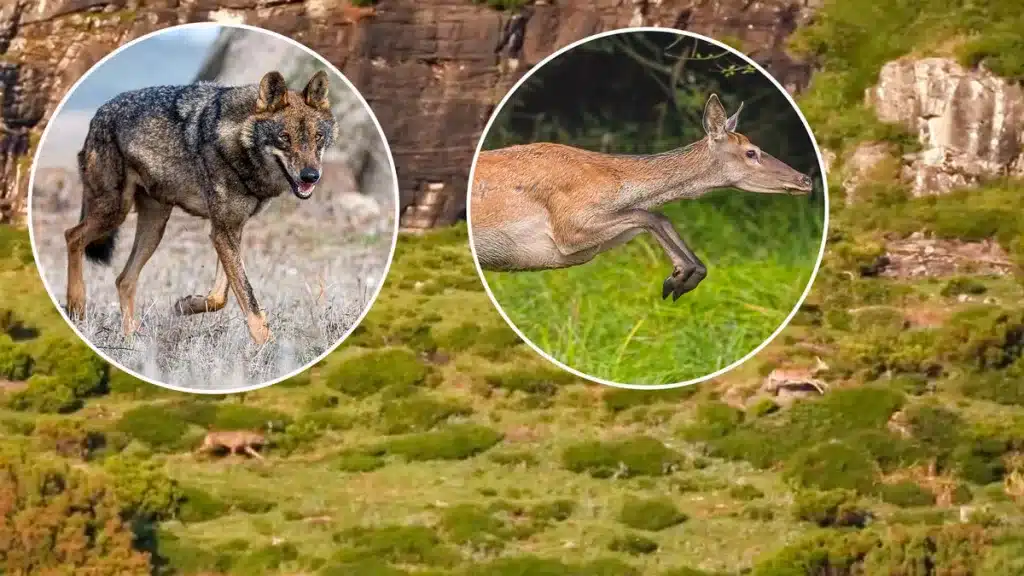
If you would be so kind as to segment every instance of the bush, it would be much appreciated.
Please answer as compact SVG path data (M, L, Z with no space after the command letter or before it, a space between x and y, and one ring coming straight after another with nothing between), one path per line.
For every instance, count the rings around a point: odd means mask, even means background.
M838 442L825 442L813 446L794 455L786 464L784 471L784 477L800 486L824 490L843 489L852 490L862 494L870 494L874 492L878 481L878 471L870 456L864 450Z
M913 438L928 448L929 452L939 458L938 463L941 467L960 440L960 430L965 427L960 417L956 414L942 407L932 403L924 403L908 406L903 413Z
M563 464L566 469L579 473L587 473L596 478L606 478L617 474L622 477L641 476L659 476L668 474L682 462L681 455L665 446L662 442L648 436L635 436L635 437L612 441L592 441L579 443L568 447L563 453Z
M915 507L930 506L935 504L936 499L934 494L915 483L910 481L902 481L897 483L887 484L882 484L879 488L879 493L881 498L884 502L903 507Z
M216 406L213 420L207 426L220 430L283 430L291 421L290 416L278 411L249 405L230 403L224 403Z
M743 420L744 412L722 402L711 401L700 404L696 412L696 422L683 431L684 436L689 440L709 441L726 436L735 430Z
M75 397L82 399L107 392L107 381L108 365L88 347L79 342L57 337L44 337L36 345L32 369L33 373L53 376L60 384L69 388Z
M119 501L132 516L156 521L169 519L176 516L184 498L184 493L175 481L166 476L155 462L117 455L105 460L103 468L111 479Z
M490 511L472 504L460 504L447 509L443 513L440 520L440 526L448 536L449 540L458 545L468 547L473 553L492 553L500 551L504 547L507 540L513 538L513 531Z
M755 418L772 414L779 411L780 407L776 402L769 398L762 398L756 402L747 409L746 413Z
M384 459L379 455L371 452L358 450L350 450L338 454L334 463L337 469L344 472L356 473L357 472L369 472L383 467L385 463Z
M10 336L4 333L0 333L0 379L15 381L22 381L28 379L30 374L32 361L31 355L27 352L23 346L13 341Z
M353 397L365 397L381 391L388 387L400 388L420 385L428 378L429 370L412 351L400 348L388 348L363 353L343 359L327 373L326 384L334 389Z
M696 386L686 386L677 388L658 390L645 390L608 387L602 394L602 400L608 410L615 413L639 406L644 406L661 403L675 403L692 397L700 389Z
M381 431L385 434L399 434L428 431L454 416L467 416L473 412L469 407L452 401L438 401L426 396L419 395L409 398L384 403L381 407L378 421Z
M730 497L739 500L744 500L748 501L763 498L764 494L763 492L754 486L749 484L738 484L731 487L728 492Z
M434 566L453 566L459 561L459 555L443 543L436 533L428 527L413 525L388 525L376 527L356 527L334 535L334 543L344 546L335 554L333 560L341 563L372 559L384 560L389 563Z
M524 393L545 396L552 396L556 394L560 386L573 382L576 377L567 372L546 366L531 368L519 368L505 369L486 376L486 382L490 387L503 389L512 392L516 391Z
M172 450L181 447L183 438L190 427L188 423L166 407L158 405L143 405L125 412L121 417L116 426L117 430L132 438L140 441L157 450Z
M1024 349L1024 310L1012 310L993 305L975 305L955 313L946 323L943 333L942 349L949 360L964 363L979 370L999 370L1010 366L1020 358Z
M979 295L987 292L987 288L984 284L973 278L969 277L956 277L948 281L943 287L940 292L941 295L946 297L957 296L964 294L973 295Z
M239 574L264 574L278 572L282 565L299 560L299 552L295 545L290 543L284 543L275 545L267 545L241 556L232 563L232 572Z
M61 383L58 377L40 374L34 374L27 380L27 387L11 395L8 401L8 406L14 410L25 411L32 411L45 414L67 414L80 409L83 405L82 399L77 396L72 388Z
M610 542L609 547L611 551L621 552L636 556L650 554L656 552L660 546L654 540L637 534L627 534L614 539Z
M103 432L91 426L85 421L77 419L61 419L59 420L42 420L35 427L35 434L41 438L46 446L62 456L88 460L95 453L106 446L106 437Z
M177 519L184 523L203 522L217 518L229 512L231 507L229 503L223 501L196 487L184 487L180 489L181 500L177 514Z
M386 442L385 447L388 453L402 456L411 461L434 460L460 460L469 458L487 450L502 440L502 434L490 428L474 424L453 424L439 430L395 438Z
M4 521L0 523L0 571L15 574L142 574L150 572L149 558L133 546L136 537L122 517L129 515L121 506L110 485L68 467L41 462L25 453L0 452L0 510L4 511Z
M821 527L863 527L868 517L868 512L857 504L857 496L855 492L847 490L834 490L828 491L804 490L797 493L794 501L793 512L795 519L802 521L811 522Z
M664 497L659 498L629 499L623 504L619 516L619 521L631 528L648 531L659 531L680 524L686 520L687 516L680 511L672 500Z

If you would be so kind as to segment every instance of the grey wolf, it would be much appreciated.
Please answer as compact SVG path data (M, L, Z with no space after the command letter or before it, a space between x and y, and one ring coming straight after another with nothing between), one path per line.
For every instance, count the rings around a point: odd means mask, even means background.
M83 275L83 256L102 264L110 264L118 229L134 205L139 219L131 255L116 280L124 334L131 335L138 327L133 315L138 274L160 244L168 218L175 207L212 223L210 237L218 257L217 276L212 290L205 296L185 296L175 303L176 312L184 315L216 311L224 307L230 287L247 320L250 336L259 345L271 338L265 315L246 276L240 249L244 224L276 197L289 191L301 200L310 198L321 175L323 152L339 136L328 98L328 79L324 70L314 74L302 91L289 90L281 73L271 70L256 85L228 87L206 82L183 86L158 86L122 93L97 109L77 161L83 188L83 202L79 223L65 232L68 255L66 310L73 321L85 317L86 291Z
M662 299L672 294L674 300L694 289L707 276L706 266L682 240L669 219L650 210L682 198L696 198L715 188L733 187L750 192L809 194L813 180L772 156L735 131L742 106L729 118L717 95L712 94L706 103L702 121L705 137L682 148L654 155L612 155L551 143L520 145L480 153L474 171L469 213L471 236L481 269L497 271L522 271L564 268L586 263L600 253L620 245L645 231L653 235L673 264L672 274L663 282Z

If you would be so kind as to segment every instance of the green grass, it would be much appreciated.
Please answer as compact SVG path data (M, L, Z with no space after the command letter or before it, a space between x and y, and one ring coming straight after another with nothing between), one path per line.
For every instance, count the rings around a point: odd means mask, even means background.
M717 191L700 200L680 201L664 209L688 244L708 266L708 276L697 289L675 301L661 299L662 283L671 271L671 263L651 238L641 237L595 258L591 263L562 270L511 273L485 272L486 281L500 306L526 338L559 361L586 374L615 382L646 385L674 383L704 376L740 360L767 339L793 310L808 284L820 250L824 213L821 205L800 197L762 196L736 191Z

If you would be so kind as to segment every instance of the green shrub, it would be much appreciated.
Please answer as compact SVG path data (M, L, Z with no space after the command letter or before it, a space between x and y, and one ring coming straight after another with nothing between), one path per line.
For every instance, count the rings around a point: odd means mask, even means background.
M300 557L297 547L293 544L285 542L281 544L264 546L241 556L232 563L232 572L239 574L264 574L277 572L284 564L297 561Z
M930 402L912 405L906 408L903 413L911 433L914 439L928 448L931 453L939 458L939 466L943 465L949 455L960 441L960 432L965 426L960 417L947 409Z
M621 552L636 556L651 554L657 551L659 547L657 542L649 538L635 534L628 534L614 538L610 543L608 548L612 551Z
M469 407L462 404L450 401L439 401L423 395L383 403L381 407L378 420L381 431L385 434L402 434L414 432L424 432L432 429L452 417L457 416L467 416L473 412Z
M48 462L26 450L0 450L0 500L4 518L0 525L0 540L3 544L1 570L6 574L139 574L150 573L148 557L134 546L138 537L122 519L131 513L122 508L110 484L102 479L89 477L80 470Z
M449 508L444 511L440 520L440 526L453 543L467 547L474 552L489 553L497 552L504 548L506 541L513 537L513 533L505 523L490 511L472 504L461 504Z
M910 481L902 481L900 482L880 485L879 492L881 499L885 502L902 507L915 507L930 506L935 504L936 499L934 494L915 483Z
M154 564L170 567L178 573L187 574L200 574L206 572L226 572L230 570L235 558L232 554L214 552L182 541L172 533L165 531L159 531L156 540Z
M755 564L751 573L755 576L799 576L808 575L853 576L860 574L859 565L863 557L873 548L878 546L879 542L876 536L862 532L846 532L824 529L807 533L794 542L767 555Z
M385 447L388 453L404 456L408 460L416 461L427 460L459 460L469 458L489 449L501 441L503 435L488 427L468 423L466 424L453 424L438 430L394 438L386 442Z
M753 485L742 483L730 486L728 493L730 497L739 500L752 500L759 499L764 497L764 493Z
M177 515L185 495L177 482L167 477L156 462L120 455L116 455L105 460L103 466L106 473L111 477L116 495L123 506L131 515L152 520L164 520L172 518Z
M453 566L459 561L458 554L443 543L436 533L428 527L413 525L404 526L394 525L374 527L355 527L334 535L334 542L342 547L332 559L336 562L350 562L369 559L377 559L396 564L424 565L429 566Z
M382 561L374 559L366 559L351 562L337 563L330 564L317 572L318 576L350 576L354 575L365 576L410 576L409 572L394 567ZM364 4L371 0L359 0Z
M385 465L384 459L379 455L371 452L358 450L350 450L339 453L333 463L340 471L353 473L362 472L369 472L379 469Z
M214 419L208 426L220 430L283 430L292 421L289 416L279 411L241 404L223 403L216 407Z
M623 504L618 518L620 522L631 528L648 531L659 531L680 524L686 520L687 516L681 512L672 500L664 497L656 498L637 499L633 498L629 499Z
M203 522L217 518L227 513L231 509L229 504L196 487L181 487L180 492L181 499L177 514L177 519L185 523Z
M485 380L490 387L536 395L549 396L556 394L560 386L573 382L576 378L572 374L558 369L545 366L531 368L519 368L505 369L488 375Z
M47 414L67 414L80 409L83 405L82 399L76 395L73 389L69 386L62 384L58 377L49 375L34 374L28 379L26 388L18 391L11 395L8 400L8 406L14 410L25 411L32 411Z
M1002 480L1007 471L1003 456L1008 447L1005 442L998 439L977 437L965 441L953 451L951 458L953 468L961 479L981 485L985 485Z
M32 357L23 346L13 341L10 336L4 333L0 333L0 379L15 381L22 381L28 379L30 375L32 363Z
M794 499L793 512L794 516L797 520L811 522L821 527L863 527L869 515L867 511L858 505L856 492L846 490L832 490L828 491L806 490L800 490Z
M571 517L576 507L575 502L568 500L554 500L552 501L539 503L533 506L530 511L530 516L539 522L545 523L553 521L561 522Z
M862 449L838 442L826 442L815 445L796 454L787 462L783 473L785 478L800 486L824 490L843 489L853 490L861 494L869 494L874 492L878 481L878 470L870 455Z
M41 420L34 428L35 434L41 438L48 449L51 449L63 456L88 460L98 451L103 449L107 443L106 435L102 431L83 420L66 418L57 420Z
M659 476L668 474L682 462L682 456L656 439L645 436L636 436L625 439L608 441L587 441L570 446L563 451L563 464L566 469L579 473L587 473L596 478L606 478L616 474L622 477L641 476Z
M696 386L687 386L683 387L661 390L647 390L616 388L609 387L602 394L602 400L605 406L610 412L617 413L631 408L661 403L675 403L692 397L700 389Z
M694 424L684 429L683 434L689 440L709 441L726 436L735 430L743 420L744 412L722 402L714 401L708 401L699 405L697 409Z
M340 402L340 397L333 394L318 394L320 393L311 395L307 400L306 405L307 410L314 411L334 408L338 406Z
M512 466L516 466L533 467L539 465L539 459L533 452L526 450L516 450L514 451L504 451L491 453L488 457L491 461L501 465Z
M947 297L952 296L958 296L963 294L974 295L979 295L987 292L987 287L979 281L970 277L957 277L949 280L941 289L940 294Z
M1024 310L1013 310L987 304L971 306L954 314L947 322L943 331L942 351L952 361L964 363L979 370L998 370L1010 366L1020 358L1024 349Z
M172 450L181 447L183 439L189 428L188 422L182 419L175 413L160 405L144 405L132 409L124 413L116 425L116 429L130 437L146 444L150 447L157 450Z
M53 376L63 385L69 387L76 398L85 398L107 392L107 381L108 365L88 347L79 342L57 337L45 337L36 344L32 368L33 373Z
M738 516L745 519L764 522L770 521L775 518L775 512L771 507L762 505L748 504L739 511Z
M429 370L413 352L398 347L365 352L346 358L330 369L326 377L327 386L353 397L365 397L381 391L389 386L398 388L422 385L429 374Z

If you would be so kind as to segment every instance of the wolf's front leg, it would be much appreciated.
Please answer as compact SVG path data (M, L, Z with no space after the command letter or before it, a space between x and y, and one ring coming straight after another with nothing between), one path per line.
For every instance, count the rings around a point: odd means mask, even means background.
M211 238L231 288L247 321L249 332L254 342L259 345L266 343L271 336L265 314L260 308L255 296L254 291L245 273L240 254L241 238L241 227L229 227L214 222L212 227Z
M216 279L213 287L207 295L191 295L180 298L174 305L174 311L179 315L190 315L218 311L224 307L228 296L229 282L225 270L218 257L216 265Z

